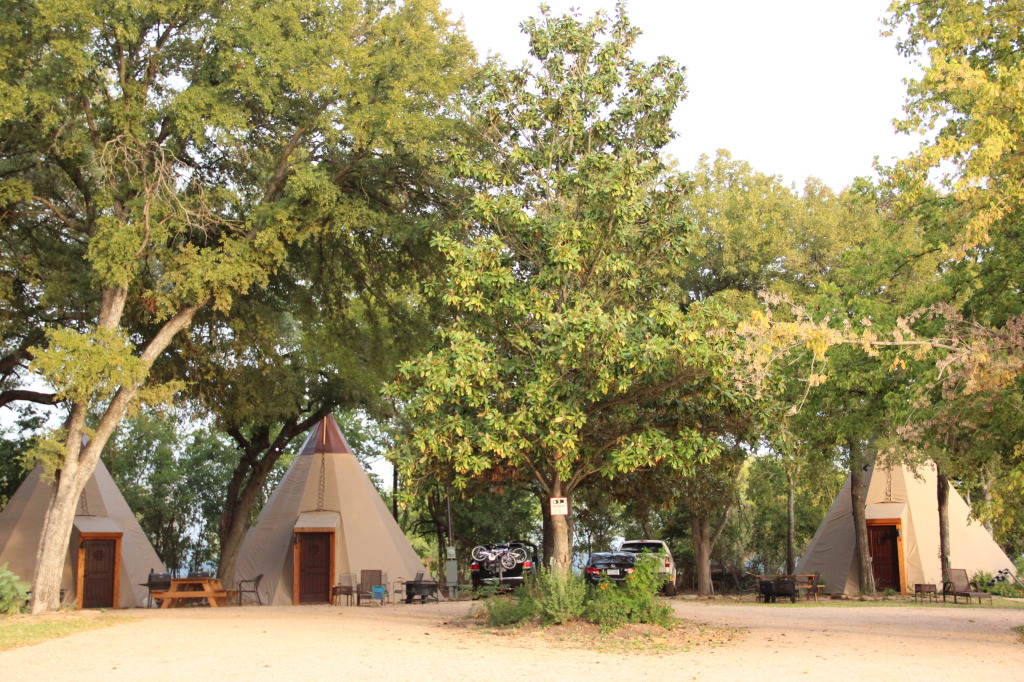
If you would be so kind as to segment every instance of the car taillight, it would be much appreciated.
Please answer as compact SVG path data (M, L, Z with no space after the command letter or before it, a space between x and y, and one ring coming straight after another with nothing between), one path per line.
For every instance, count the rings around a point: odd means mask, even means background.
M522 565L523 569L528 569L532 568L533 564L531 561L524 561Z
M470 565L471 570L479 570L479 566L478 563L474 562Z
M664 564L665 568L670 568L670 562L667 560L666 559Z
M600 570L598 568L594 567L587 567L586 569L586 573L591 574L600 574Z
M632 573L636 570L633 568L626 568L625 571L627 573Z

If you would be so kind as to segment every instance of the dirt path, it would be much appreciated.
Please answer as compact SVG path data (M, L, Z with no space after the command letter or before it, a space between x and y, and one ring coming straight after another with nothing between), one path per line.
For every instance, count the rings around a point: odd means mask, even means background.
M676 599L671 601L679 616L693 623L745 629L728 644L696 646L689 651L657 654L609 653L560 647L539 636L502 637L446 624L462 621L470 606L466 603L373 607L262 607L131 611L130 622L0 653L0 679L8 681L62 679L89 680L167 680L193 682L200 680L456 680L501 679L528 679L532 682L551 680L816 680L834 677L844 680L924 679L935 680L1024 680L1024 646L1011 628L1024 624L1024 611L974 608L789 608L758 604L733 605Z

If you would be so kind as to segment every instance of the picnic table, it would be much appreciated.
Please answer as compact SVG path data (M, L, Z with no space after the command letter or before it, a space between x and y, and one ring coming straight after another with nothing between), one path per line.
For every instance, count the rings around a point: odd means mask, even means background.
M224 589L219 578L193 577L190 578L176 578L171 580L170 589L163 591L156 591L152 593L153 598L162 600L161 608L174 608L186 605L191 600L205 599L211 607L227 606L228 593Z

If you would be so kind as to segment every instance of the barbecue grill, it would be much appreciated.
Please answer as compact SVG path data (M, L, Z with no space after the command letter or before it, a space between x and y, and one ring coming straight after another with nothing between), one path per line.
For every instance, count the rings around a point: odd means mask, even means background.
M158 573L150 571L147 582L139 585L146 587L148 591L147 598L147 606L152 606L152 593L155 591L164 591L169 590L171 583L171 573Z

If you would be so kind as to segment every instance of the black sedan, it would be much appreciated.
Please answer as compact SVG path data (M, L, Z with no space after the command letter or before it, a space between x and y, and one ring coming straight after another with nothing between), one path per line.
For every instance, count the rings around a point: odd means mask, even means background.
M629 552L598 552L591 554L585 569L585 577L588 583L597 584L603 581L618 582L625 580L627 576L633 572L637 555Z

